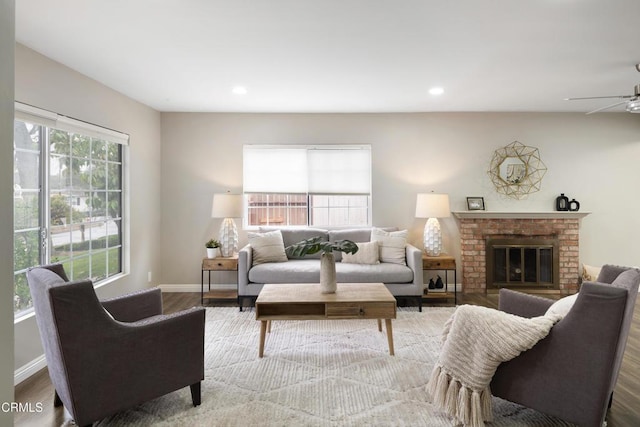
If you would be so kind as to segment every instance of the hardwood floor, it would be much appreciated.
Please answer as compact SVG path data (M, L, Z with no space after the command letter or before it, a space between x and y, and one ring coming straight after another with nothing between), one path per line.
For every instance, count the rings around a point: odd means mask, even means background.
M614 401L607 418L608 427L623 427L640 426L640 301L637 301L632 325L624 358L614 394ZM53 401L54 390L49 379L47 370L45 368L14 388L16 402L36 404L38 402L43 402L43 411L39 413L17 413L14 418L14 426L43 427L58 427L71 417L61 408L53 408ZM164 293L163 300L165 313L171 313L200 304L200 293ZM497 308L498 300L498 294L474 294L472 295L459 295L459 304L471 304ZM234 306L235 302L216 302L217 306ZM439 306L444 304L438 303L432 305Z

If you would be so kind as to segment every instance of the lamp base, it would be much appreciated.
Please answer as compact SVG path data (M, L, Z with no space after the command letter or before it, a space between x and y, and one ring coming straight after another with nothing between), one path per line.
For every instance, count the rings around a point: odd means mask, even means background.
M219 238L221 246L220 248L223 257L229 257L234 255L234 253L238 251L238 234L235 222L232 218L224 218L224 220L222 221L219 233Z
M423 242L425 251L428 256L439 256L442 251L442 236L439 222L437 218L429 218L425 224L424 233L424 238Z

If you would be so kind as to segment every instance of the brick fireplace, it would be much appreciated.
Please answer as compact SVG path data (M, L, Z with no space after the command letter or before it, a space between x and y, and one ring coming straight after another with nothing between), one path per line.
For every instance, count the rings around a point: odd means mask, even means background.
M579 236L580 220L589 213L573 212L533 212L529 213L470 211L453 213L459 219L461 244L462 292L467 293L484 293L487 289L487 258L486 245L488 240L505 239L512 240L516 238L524 241L545 239L557 241L557 274L554 285L545 288L559 289L563 294L577 289L579 273Z

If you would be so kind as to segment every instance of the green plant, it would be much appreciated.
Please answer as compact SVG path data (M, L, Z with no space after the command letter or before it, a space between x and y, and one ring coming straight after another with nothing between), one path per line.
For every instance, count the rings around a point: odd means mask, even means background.
M220 245L219 241L214 239L210 239L209 241L205 243L205 247L208 248L216 248L220 247Z
M321 251L325 253L330 253L334 251L347 252L345 253L353 254L358 251L358 247L356 243L350 240L342 240L334 242L325 241L320 237L316 237L307 239L289 246L286 249L287 254L291 257L300 257L305 255L314 254Z

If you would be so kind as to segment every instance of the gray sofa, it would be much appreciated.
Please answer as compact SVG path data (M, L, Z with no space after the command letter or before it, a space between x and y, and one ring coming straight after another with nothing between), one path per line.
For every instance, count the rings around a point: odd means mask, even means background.
M406 248L406 265L383 262L374 265L341 263L341 252L335 252L337 283L358 283L383 282L394 296L414 300L421 311L421 296L423 291L422 254L421 250L407 243ZM301 258L290 258L285 262L275 262L252 265L252 247L247 245L239 251L238 268L238 300L241 310L245 299L255 301L265 283L318 283L320 279L320 254L309 255ZM303 229L281 229L285 247L306 239L319 236L328 241L351 240L357 243L369 242L371 238L371 228L345 229L330 230L305 228ZM384 228L385 231L392 231L396 229Z

